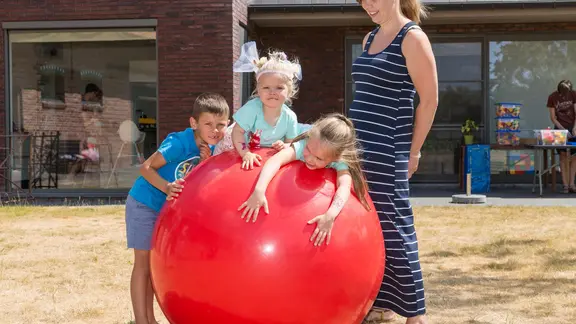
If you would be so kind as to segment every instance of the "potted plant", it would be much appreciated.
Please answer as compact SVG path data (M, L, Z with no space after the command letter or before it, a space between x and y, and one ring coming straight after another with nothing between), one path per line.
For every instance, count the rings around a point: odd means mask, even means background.
M468 119L461 127L461 131L464 137L464 143L465 145L469 145L473 144L474 140L474 137L473 132L478 130L479 128L477 124L472 119Z

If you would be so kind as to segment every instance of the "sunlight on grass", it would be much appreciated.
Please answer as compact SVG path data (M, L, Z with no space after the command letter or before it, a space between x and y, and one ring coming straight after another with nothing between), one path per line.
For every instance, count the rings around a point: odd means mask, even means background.
M568 229L576 229L576 209L564 207L459 207L420 207L415 209L416 221L427 301L428 314L432 323L451 324L513 324L569 323L576 314L576 242ZM67 207L5 207L0 209L0 306L4 323L69 323L73 324L108 323L126 324L133 319L130 302L129 282L133 253L125 248L124 206L72 206ZM158 317L163 323L167 322L156 305ZM399 317L395 323L405 323Z

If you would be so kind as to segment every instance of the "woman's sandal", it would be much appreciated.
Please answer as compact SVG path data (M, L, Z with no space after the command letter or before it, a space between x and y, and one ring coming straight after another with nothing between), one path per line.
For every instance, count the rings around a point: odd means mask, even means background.
M395 313L390 310L386 309L376 308L372 308L372 309L369 313L364 320L364 323L369 324L373 323L374 324L378 324L383 323L390 322L395 320Z
M568 193L570 192L570 187L568 186L563 186L563 193L567 194Z

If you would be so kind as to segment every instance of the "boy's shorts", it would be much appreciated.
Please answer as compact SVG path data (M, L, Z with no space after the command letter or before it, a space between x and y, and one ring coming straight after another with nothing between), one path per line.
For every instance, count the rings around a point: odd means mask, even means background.
M158 213L149 207L139 202L129 195L126 201L125 219L126 223L127 247L140 250L151 250L151 241L154 228L158 215Z

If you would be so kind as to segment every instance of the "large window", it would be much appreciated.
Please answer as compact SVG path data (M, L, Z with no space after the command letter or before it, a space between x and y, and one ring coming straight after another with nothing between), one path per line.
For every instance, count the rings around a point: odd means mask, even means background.
M546 106L548 96L557 89L557 85L561 80L566 79L576 82L576 40L548 40L544 41L489 41L490 80L489 91L490 104L488 113L492 121L495 117L494 103L503 102L515 102L523 104L520 114L520 127L521 133L520 137L533 138L533 130L549 127L554 127L549 117L549 112ZM491 132L491 142L495 142L495 132ZM494 131L496 126L491 122L490 127Z
M433 127L422 149L423 156L420 162L419 170L413 180L426 179L455 181L459 170L458 164L462 137L460 131L461 126L469 117L484 127L484 88L482 56L482 39L477 40L455 41L438 40L432 44L437 66L439 86L439 104ZM362 53L361 38L351 38L346 40L346 108L348 109L353 99L355 89L351 75L351 69L354 59ZM418 96L416 95L414 106L418 106Z
M429 178L429 179L454 181L459 171L459 156L461 152L462 136L460 130L462 124L469 118L482 125L484 121L484 100L482 64L482 40L474 41L467 40L466 42L439 41L433 42L432 46L437 66L439 93L439 104L432 129L423 146L421 159L418 173L414 176L414 180ZM418 98L415 99L415 107L418 103Z
M156 33L153 29L99 29L89 30L9 31L11 106L12 135L33 138L21 148L19 154L27 159L24 164L32 167L21 167L17 176L33 188L79 189L84 188L130 188L139 174L138 165L156 149L157 91Z
M248 101L251 96L252 92L252 81L253 75L250 73L242 73L240 76L240 104L243 105ZM245 43L249 41L249 37L247 27L243 24L239 24L238 29L239 46L242 47ZM234 108L239 108L238 106ZM240 48L239 52L240 54Z
M350 38L346 39L346 60L345 83L345 105L346 103L345 111L348 111L353 100L355 89L355 87L352 76L352 65L355 59L361 55L363 50L362 47L362 37L356 38Z
M432 46L436 61L438 74L439 92L439 105L435 120L435 125L447 125L458 127L469 118L474 119L477 123L481 123L483 118L482 67L482 44L479 40L478 42L456 43L433 43Z
M558 82L565 79L576 81L576 40L554 40L551 36L544 40L511 40L507 38L489 40L489 97L488 116L492 122L488 124L490 143L496 143L495 104L499 102L511 102L523 104L520 114L520 130L517 134L521 140L529 142L534 139L534 130L554 126L550 119L548 110L546 106L548 96L556 90ZM492 172L506 174L516 170L533 169L534 161L534 154L532 150L507 151L492 152ZM525 156L521 163L513 163L512 156ZM532 180L529 176L526 181Z

